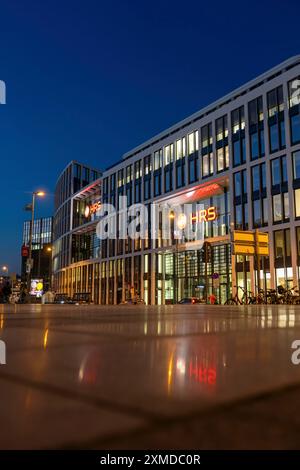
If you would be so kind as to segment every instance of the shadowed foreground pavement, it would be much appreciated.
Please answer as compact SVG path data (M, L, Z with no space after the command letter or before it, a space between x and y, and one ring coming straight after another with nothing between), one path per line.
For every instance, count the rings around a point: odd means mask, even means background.
M7 364L0 366L0 449L59 448L112 449L283 449L300 448L300 367L291 363L291 343L300 337L300 307L285 306L237 307L193 305L156 307L132 306L105 307L101 306L0 306L0 339L6 342Z

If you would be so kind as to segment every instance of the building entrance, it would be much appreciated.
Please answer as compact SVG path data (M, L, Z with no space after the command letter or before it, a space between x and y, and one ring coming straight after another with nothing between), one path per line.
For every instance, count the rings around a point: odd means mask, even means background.
M204 301L213 293L216 298L218 303L224 303L229 295L231 284L231 254L230 244L212 245L211 253L206 268L202 250L190 250L182 252L168 253L164 253L164 289L165 303L176 303L186 297L196 297Z

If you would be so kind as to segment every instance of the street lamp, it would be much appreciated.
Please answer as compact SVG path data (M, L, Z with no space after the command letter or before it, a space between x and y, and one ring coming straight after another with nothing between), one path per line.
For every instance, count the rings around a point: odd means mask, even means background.
M5 265L4 264L1 268L1 271L3 275L4 277L5 275L8 276L8 267Z
M49 288L51 291L52 287L52 250L53 252L52 246L48 246L46 249L47 254L48 254L50 259L49 262Z
M32 264L33 266L32 259L32 245L33 231L34 223L35 203L36 197L43 197L45 196L45 192L40 190L32 193L32 202L30 206L31 214L31 218L29 236L29 253L28 257L27 274L27 282L28 294L30 291L31 276Z

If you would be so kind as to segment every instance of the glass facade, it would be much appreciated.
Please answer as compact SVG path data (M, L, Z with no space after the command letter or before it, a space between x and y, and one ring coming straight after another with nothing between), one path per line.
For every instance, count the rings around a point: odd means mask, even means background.
M73 259L72 252L73 242L71 232L77 227L92 220L93 216L90 214L86 216L85 211L87 206L92 205L93 200L89 197L85 202L73 201L74 195L78 193L90 185L96 184L101 176L101 172L96 169L88 167L77 162L71 162L62 173L57 182L55 192L55 212L53 220L53 252L52 267L55 283L59 276L65 276L62 274L56 274L61 270L69 266Z
M233 166L237 166L246 163L246 156L245 133L245 125L244 106L242 106L231 112L231 122L232 142Z
M189 249L161 236L161 222L158 226L159 235L156 240L150 237L151 219L148 226L149 237L145 240L117 239L97 243L92 234L66 236L71 214L73 219L72 230L93 222L84 218L85 202L71 203L70 194L92 179L92 169L75 163L65 172L58 185L57 214L54 224L60 260L57 264L58 268L98 258L97 276L98 298L101 303L117 303L130 297L132 288L148 303L171 303L183 296L204 296L203 285L207 284L207 291L216 294L218 301L223 301L230 282L241 283L255 291L251 269L257 274L258 268L256 261L249 256L233 258L231 251L230 230L260 230L269 232L270 257L263 259L261 278L265 286L275 286L279 283L299 283L294 274L299 275L300 175L300 65L292 62L290 66L279 69L237 90L228 97L203 110L125 155L122 161L106 171L102 180L101 202L117 205L119 195L126 195L128 207L134 203L145 203L149 208L152 202L174 201L200 203L206 208L215 207L218 211L218 220L205 222L204 237L212 243L213 261L206 268L210 276L215 272L221 277L217 287L213 286L211 278L203 280L204 264L200 249ZM67 285L73 285L79 275L75 266ZM212 187L216 193L206 195L205 191ZM190 243L190 238L186 237L179 244ZM89 276L84 273L84 285Z

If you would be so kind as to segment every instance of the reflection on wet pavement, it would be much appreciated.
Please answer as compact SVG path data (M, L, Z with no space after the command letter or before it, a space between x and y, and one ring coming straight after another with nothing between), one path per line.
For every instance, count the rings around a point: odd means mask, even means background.
M7 364L0 367L1 402L0 407L0 418L2 425L0 448L106 447L117 448L118 444L132 449L135 441L140 448L157 447L158 435L166 447L208 447L221 448L225 441L229 449L232 444L227 435L226 441L222 440L222 433L227 434L226 419L214 424L220 435L210 445L203 436L204 416L211 421L218 409L219 417L229 407L253 406L253 400L260 400L263 395L268 404L275 396L280 400L281 394L289 393L300 385L300 368L291 363L291 343L300 337L300 307L289 306L231 307L197 305L193 306L138 307L130 306L111 307L73 306L1 306L0 307L0 339L6 342ZM182 429L190 422L196 433L190 441L182 437ZM168 438L173 432L176 437L167 445ZM250 420L257 427L254 414ZM273 420L279 411L274 408ZM239 444L245 448L245 441Z

